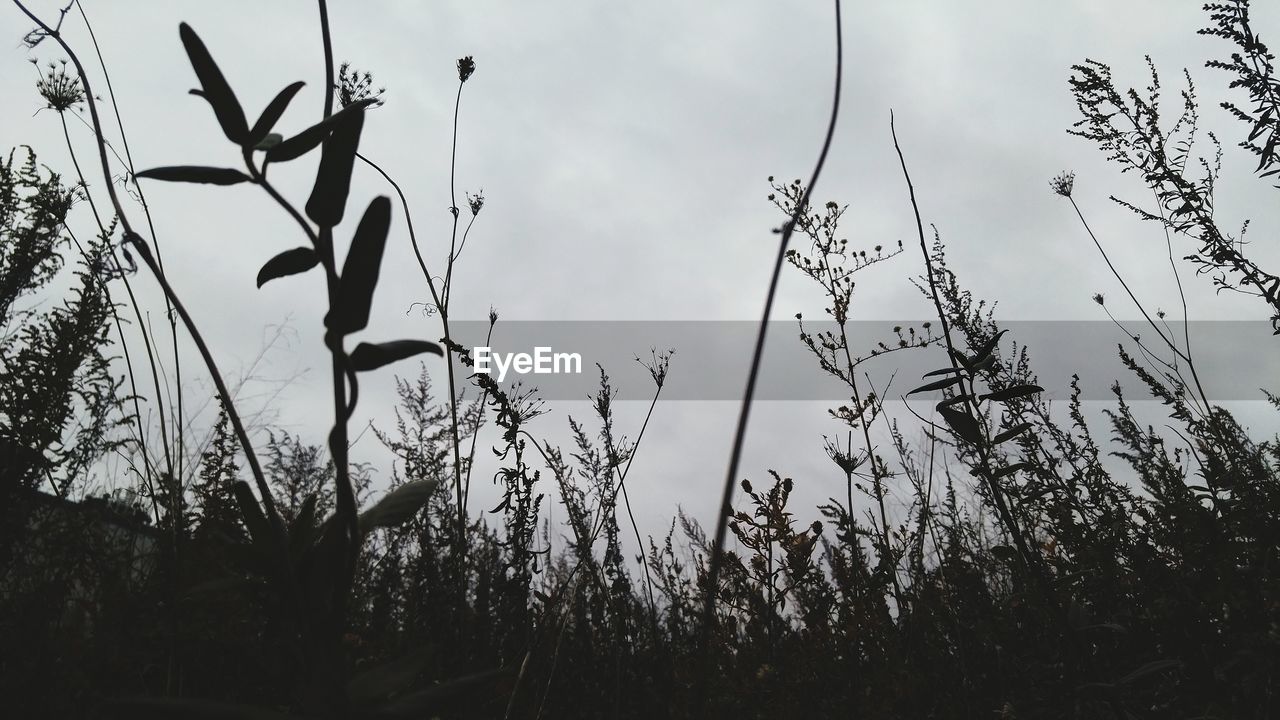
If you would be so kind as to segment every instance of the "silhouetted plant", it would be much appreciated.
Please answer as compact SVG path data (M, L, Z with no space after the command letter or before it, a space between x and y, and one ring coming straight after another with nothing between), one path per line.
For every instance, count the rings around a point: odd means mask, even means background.
M1243 252L1245 224L1237 238L1222 230L1214 214L1214 192L1221 166L1221 145L1211 132L1207 136L1214 149L1213 159L1192 158L1199 122L1197 96L1189 73L1185 73L1187 88L1181 92L1183 109L1171 126L1163 128L1159 98L1161 85L1153 62L1147 58L1151 81L1144 94L1132 89L1122 93L1113 83L1110 67L1093 59L1072 67L1071 90L1082 116L1068 132L1093 142L1126 172L1137 172L1155 195L1158 205L1154 212L1112 196L1113 200L1140 216L1193 239L1200 247L1185 259L1197 267L1197 274L1210 274L1215 287L1259 296L1271 307L1273 330L1280 335L1280 278L1262 269ZM1275 135L1269 129L1275 121L1276 86L1268 53L1248 24L1248 0L1205 5L1215 25L1201 32L1233 40L1245 54L1235 53L1231 62L1211 61L1207 65L1238 74L1230 86L1247 88L1255 105L1252 115L1227 102L1225 108L1253 126L1242 146L1260 156L1259 172L1275 162ZM1198 180L1187 176L1192 165L1200 168ZM1265 134L1261 148L1253 143Z
M472 374L478 394L464 398L452 373L438 398L427 371L400 382L395 426L374 431L395 457L389 494L359 513L367 473L345 455L360 372L436 348L418 339L346 348L348 336L364 329L392 214L388 197L369 204L341 269L333 250L356 157L387 175L356 152L365 112L380 100L369 74L333 68L326 5L320 2L327 107L317 123L289 137L275 131L300 84L287 85L252 127L194 31L180 31L205 97L243 162L243 169L174 167L138 172L138 178L259 185L296 221L307 241L265 263L258 284L319 267L327 277L326 343L333 358L335 417L328 453L291 434L272 434L261 467L234 405L226 404L199 461L182 473L182 439L164 440L164 467L136 468L142 492L72 504L42 494L29 522L0 528L29 535L0 585L0 687L31 715L84 716L101 707L128 717L653 717L1265 717L1275 703L1280 607L1276 605L1280 439L1260 442L1199 388L1186 326L1180 340L1160 311L1145 318L1163 344L1130 339L1118 352L1142 392L1113 388L1118 403L1105 417L1112 443L1100 442L1087 420L1080 378L1059 406L1042 393L1031 356L949 267L936 229L930 246L911 179L906 177L926 274L915 282L937 314L859 352L847 324L856 315L852 275L900 250L853 250L840 234L845 205L811 206L812 182L771 183L770 201L786 215L779 256L821 287L833 328L815 329L798 316L801 343L851 397L829 413L842 429L816 444L833 465L796 481L772 470L763 489L736 476L748 400L728 476L747 495L711 534L681 509L663 538L645 540L629 517L646 582L640 584L621 512L630 513L631 468L668 374L670 354L655 352L645 366L656 386L649 412L633 440L617 424L614 383L602 368L589 423L569 418L570 442L563 450L533 434L544 408L533 391ZM55 214L0 215L16 241L0 248L0 288L39 289L60 265L62 219L75 191L9 160L0 211L43 196ZM73 318L90 289L96 291L94 351L106 355L110 282L131 279L129 267L107 255L115 227L158 280L201 350L224 402L227 388L159 264L108 186L117 220L100 216L97 241L83 247L79 291L47 317ZM942 393L919 427L893 416L889 387L871 386L862 363L899 350L946 347L946 363L908 395ZM1224 35L1246 46L1233 70L1263 92L1250 118L1258 151L1269 152L1268 57L1248 25L1246 2L1210 6ZM449 326L452 272L484 197L467 193L468 225L451 195L453 237L443 274L423 273L444 333L441 353L472 364ZM309 201L299 210L267 181L269 167L320 147L320 170ZM473 516L467 502L482 428L493 421L499 505ZM46 78L61 119L79 88L93 120L104 170L108 153L83 69L71 54L76 72ZM0 339L4 362L45 341L20 367L32 373L58 354L65 332ZM795 483L836 488L816 511L792 505ZM1169 423L1153 428L1133 408L1133 397L1163 401ZM1148 128L1160 128L1151 99L1118 95ZM1132 157L1147 145L1129 130L1108 137ZM467 57L457 62L454 141L461 88L476 67ZM1136 160L1148 171L1187 162L1178 149L1164 160ZM1051 186L1074 204L1074 176L1064 173ZM106 448L99 433L80 442L90 455ZM83 475L87 460L67 460L64 475ZM1191 129L1193 114L1151 147ZM45 25L41 36L63 42L59 26ZM259 490L240 480L242 459ZM1106 82L1089 87L1109 103ZM53 397L76 384L50 384ZM787 246L798 231L809 246Z

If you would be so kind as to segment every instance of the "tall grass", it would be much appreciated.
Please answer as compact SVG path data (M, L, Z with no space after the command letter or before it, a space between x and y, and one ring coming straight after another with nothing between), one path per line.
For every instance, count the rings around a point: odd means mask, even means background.
M0 165L0 316L26 330L0 338L1 622L0 698L23 717L739 717L1264 718L1277 703L1280 439L1256 440L1204 391L1185 311L1179 334L1113 263L1063 174L1052 182L1154 333L1120 346L1121 361L1169 415L1166 429L1143 424L1118 384L1103 428L1086 418L1078 379L1065 408L1049 405L1034 371L1034 349L1018 343L952 268L909 173L910 148L891 125L926 274L913 280L937 316L861 349L848 325L859 312L854 276L887 268L907 247L846 237L845 205L814 198L821 158L808 182L769 180L769 200L785 218L764 316L786 267L820 287L831 324L819 329L797 314L799 334L816 367L844 386L850 400L828 411L834 428L824 442L838 494L814 509L792 503L798 482L785 468L741 472L751 389L742 408L715 529L679 510L662 537L643 537L632 514L627 482L670 372L671 353L654 353L646 364L655 388L641 427L620 429L613 381L602 367L589 418L568 418L568 447L538 437L529 422L549 410L532 391L454 372L473 360L451 332L451 282L484 198L468 195L460 208L451 165L448 254L423 253L402 187L358 142L382 95L369 75L334 62L326 2L318 2L325 103L312 125L288 136L275 128L302 83L287 84L252 124L202 39L184 23L179 36L237 167L166 166L132 174L142 181L256 185L298 227L299 241L261 266L258 285L317 270L326 276L324 340L331 357L334 426L324 444L274 432L257 448L196 324L116 189L113 158L84 66L56 24L26 13L71 65L41 72L39 90L62 124L86 103L108 204L93 200L93 241L71 244L70 206L91 194L77 154L70 186L31 160ZM1172 128L1162 126L1157 94L1118 91L1102 63L1076 65L1071 86L1083 117L1074 130L1149 183L1156 209L1124 203L1167 233L1165 259L1176 276L1180 235L1196 243L1188 262L1221 287L1250 291L1274 309L1274 283L1212 216L1215 161L1201 161L1204 178L1191 181L1197 109L1190 90ZM129 283L156 282L184 331L216 386L220 413L206 444L191 443L180 394L159 422L160 448L148 451L140 388L168 398L159 344L143 333L146 363L125 354L129 393L120 398L108 353L129 351L123 312L146 316ZM403 214L440 338L347 343L368 326L383 250ZM1222 63L1255 104L1231 113L1251 124L1244 147L1260 157L1259 174L1273 173L1276 80L1243 1L1208 6L1210 31L1241 51ZM423 353L444 355L448 370L425 364L398 382L395 421L374 434L395 457L389 492L371 498L373 470L348 458L349 429L363 374ZM65 502L74 493L98 458L120 448L136 461L144 508L115 501ZM862 366L870 357L923 352L938 366L908 393L872 385ZM485 426L494 430L500 504L486 512L471 508L470 487ZM319 171L306 203L288 198L269 180L271 166L319 150ZM12 300L42 290L74 257L77 292L50 313L18 313ZM343 222L357 159L396 191L370 201L352 228ZM451 148L459 144L462 90L478 64L459 58ZM334 236L352 233L351 251L339 263ZM928 414L916 414L922 392L941 393ZM91 419L72 432L66 419L79 411ZM763 322L750 377L762 362Z

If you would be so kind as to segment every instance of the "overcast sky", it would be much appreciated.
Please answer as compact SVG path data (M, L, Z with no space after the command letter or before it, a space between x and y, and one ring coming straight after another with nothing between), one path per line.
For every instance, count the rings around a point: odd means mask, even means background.
M331 2L335 58L373 72L388 101L368 116L360 149L403 184L430 264L439 268L449 240L449 151L457 57L473 55L478 69L463 91L458 149L457 193L482 189L487 200L456 273L455 317L481 320L492 305L504 320L752 320L761 310L782 216L766 201L768 176L808 178L830 110L835 52L831 2L669 1L651 2ZM1250 159L1230 147L1244 130L1217 109L1227 78L1202 66L1230 50L1223 41L1194 34L1205 23L1199 1L933 2L845 2L845 93L834 144L817 196L849 204L842 232L856 246L908 244L905 255L861 275L852 314L863 320L928 319L930 306L907 280L923 272L908 198L888 131L892 108L926 222L937 224L962 282L1010 320L1105 320L1090 296L1103 291L1119 317L1136 317L1066 201L1049 192L1049 179L1065 169L1077 172L1075 196L1116 262L1149 303L1177 314L1177 292L1164 257L1164 234L1106 200L1113 193L1143 202L1150 194L1103 161L1100 151L1065 132L1078 115L1067 85L1071 65L1090 57L1109 63L1122 85L1146 86L1144 54L1150 54L1172 94L1187 67L1199 86L1205 128L1217 130L1228 149L1216 210L1228 229L1251 217L1256 261L1276 268L1274 190L1252 178ZM196 82L177 35L178 22L189 22L207 44L252 119L280 88L299 79L307 82L278 127L288 135L314 122L323 104L322 54L315 6L300 2L84 0L111 71L137 168L176 164L238 165L206 103L185 93ZM304 240L257 188L151 184L147 189L169 274L230 376L251 365L271 327L287 322L290 330L256 370L266 379L298 378L281 393L276 423L316 443L324 442L328 377L321 342L323 284L319 273L254 288L255 271L269 257ZM645 527L658 531L679 503L699 516L710 515L724 470L737 405L676 400L659 406L628 483ZM756 408L743 475L761 478L768 467L793 476L809 502L842 491L821 450L821 434L840 432L819 403L770 402ZM45 164L72 173L56 114L42 111L28 57L58 59L52 42L28 52L19 41L31 24L12 5L0 4L8 57L0 61L0 138L5 146L31 144ZM391 236L368 338L439 337L437 324L408 309L428 297L401 224ZM1182 266L1193 319L1266 319L1262 302L1217 295ZM798 272L785 274L775 318L822 314L822 298ZM392 372L366 378L356 422L389 424ZM311 157L273 172L286 195L304 202L315 160ZM566 414L587 415L586 404L556 401L531 431L562 439ZM348 218L386 187L372 171L357 166ZM1266 40L1280 30L1280 8L1257 2L1253 21ZM647 389L648 374L635 363L608 368L617 385ZM386 471L386 455L366 435L353 453ZM621 431L634 437L646 405L622 404ZM74 11L65 32L87 61L93 53ZM81 162L92 168L88 129L72 123ZM718 357L725 373L744 373L747 355ZM41 17L56 18L58 3L31 0ZM152 281L136 280L160 319ZM671 373L686 372L678 347ZM773 336L773 343L796 343L790 332ZM83 207L72 224L91 222Z

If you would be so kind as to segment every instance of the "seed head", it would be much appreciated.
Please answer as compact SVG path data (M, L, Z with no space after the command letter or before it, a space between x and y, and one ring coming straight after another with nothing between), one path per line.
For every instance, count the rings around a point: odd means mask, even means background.
M386 90L385 86L374 89L373 78L370 72L362 72L352 69L349 62L344 62L340 65L337 81L333 86L337 92L339 104L344 108L359 102L368 101L366 108L370 109L384 104L382 97Z
M1065 171L1055 177L1050 181L1050 185L1053 192L1061 196L1069 198L1072 195L1075 173L1070 171Z
M42 98L46 101L47 107L61 113L85 101L85 94L78 78L67 73L65 60L60 63L49 63L46 72L42 73L37 83L37 89Z
M467 56L457 60L457 65L460 82L465 83L474 72L476 66L472 56Z

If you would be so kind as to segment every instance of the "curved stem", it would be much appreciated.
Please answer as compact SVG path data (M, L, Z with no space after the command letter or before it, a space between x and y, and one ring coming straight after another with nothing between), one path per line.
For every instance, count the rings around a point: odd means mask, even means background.
M839 110L843 64L843 45L840 0L835 0L836 62L834 97L830 119L820 154L811 177L790 221L784 226L756 340L744 396L737 422L729 464L723 487L701 619L699 650L703 665L698 682L697 707L705 707L709 667L710 641L724 545L726 538L728 517L731 512L736 477L745 443L745 437L767 334L767 329L790 239L796 225L806 211L832 143Z
M134 245L183 320L185 326L199 350L229 415L243 449L273 526L280 533L284 533L284 524L276 508L258 460L239 416L232 403L218 368L193 321L183 308L142 238L132 229L110 176L110 169L101 122L95 103L88 102L97 143L100 163L109 196L125 233L125 240ZM87 97L93 97L89 79L77 55L59 33L30 11L21 0L13 0L14 4L49 37L56 41L74 65Z
M108 247L106 251L116 268L124 285L136 318L138 322L150 368L153 385L156 395L155 399L161 433L161 441L166 463L166 471L172 479L174 466L168 440L163 399L154 349L141 313L140 305L125 274L118 264L113 251ZM70 138L65 116L60 114L61 125L71 161L80 182L85 191L85 195L102 237L109 243L108 232L91 194L88 189L88 185L80 166ZM143 432L143 428L139 424L139 433Z
M177 398L174 421L176 441L176 477L181 481L185 456L185 426L184 399L182 383L182 370L175 317L172 306L166 298L166 316L170 324L175 385ZM75 0L75 4L85 24L102 72L124 152L123 162L131 178L136 174L131 152L109 71L94 31L80 0ZM163 270L161 247L143 187L135 181L134 183L152 241L155 246L157 264Z

